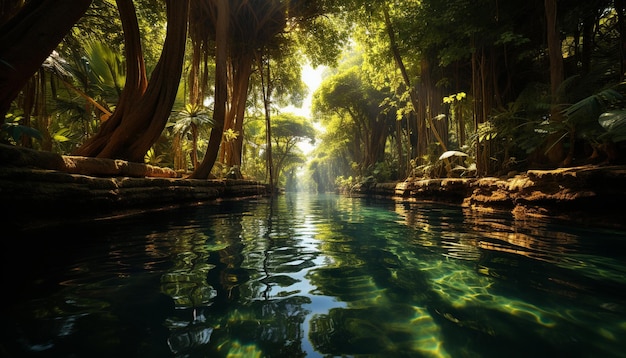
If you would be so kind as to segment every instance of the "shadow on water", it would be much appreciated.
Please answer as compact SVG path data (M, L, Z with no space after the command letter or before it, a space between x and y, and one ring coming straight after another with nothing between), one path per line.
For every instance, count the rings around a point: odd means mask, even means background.
M3 253L4 309L0 355L10 357L198 357L243 356L274 357L337 356L476 357L620 356L626 347L621 337L626 336L626 233L545 220L516 221L506 216L473 214L452 206L324 195L286 195L271 199L222 202L203 206L179 208L125 218L31 230L9 238L16 247Z

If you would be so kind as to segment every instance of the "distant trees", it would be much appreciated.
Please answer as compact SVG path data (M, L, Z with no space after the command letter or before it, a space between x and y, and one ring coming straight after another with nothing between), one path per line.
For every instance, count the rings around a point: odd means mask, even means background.
M550 0L516 1L462 1L447 2L424 0L397 3L385 1L351 1L358 10L351 12L356 48L363 51L364 61L355 71L377 90L389 89L386 97L379 104L381 108L393 104L397 120L396 131L390 129L385 153L388 158L398 158L397 168L406 175L415 174L415 169L447 164L438 158L447 150L457 150L468 154L465 165L476 169L453 172L454 166L446 166L443 175L477 174L490 175L533 167L544 168L606 160L613 162L626 154L622 140L617 138L617 127L622 128L621 110L625 108L626 93L619 84L624 78L624 2L610 0L559 2ZM311 168L324 184L331 182L321 169L335 173L342 160L330 150L343 141L347 149L357 140L327 131ZM332 76L320 88L315 98L325 98L336 89L329 84L337 78ZM342 175L372 175L361 167L348 165ZM621 125L608 127L609 121L599 118L598 107L604 108L604 117ZM379 162L373 168L385 168L385 162ZM333 167L326 162L335 157ZM581 123L584 112L588 119ZM607 112L609 107L617 110Z
M195 21L191 33L194 46L194 53L207 57L213 54L213 49L217 48L216 63L221 66L220 59L223 55L225 62L220 70L215 69L218 76L228 76L220 80L226 82L224 112L221 108L222 103L215 101L221 107L213 113L221 118L214 118L218 132L223 122L223 131L231 131L236 134L227 145L219 145L224 143L221 137L212 134L204 159L192 176L196 178L207 178L216 159L228 166L240 166L242 158L243 132L251 76L255 70L264 71L262 58L271 52L276 56L280 56L280 52L274 49L295 46L298 34L315 29L318 36L333 36L333 42L322 42L318 37L318 48L308 53L313 59L318 58L322 61L333 61L332 55L337 54L343 41L337 29L324 20L322 16L331 14L339 9L339 5L329 1L231 1L227 4L222 4L218 1L195 2L192 14L204 21ZM220 17L227 10L230 17L224 19ZM216 81L216 99L219 85ZM210 45L213 40L216 47Z
M361 70L361 62L357 62L345 68L341 67L338 73L327 78L315 94L313 104L313 108L315 112L322 115L323 121L327 126L330 121L337 121L342 124L337 126L345 131L344 135L349 136L347 150L349 160L354 163L357 172L362 175L372 171L375 164L384 162L387 141L395 129L396 115L396 109L386 99L393 94L387 88L378 89L372 86L369 80ZM359 61L358 54L354 54L355 60Z

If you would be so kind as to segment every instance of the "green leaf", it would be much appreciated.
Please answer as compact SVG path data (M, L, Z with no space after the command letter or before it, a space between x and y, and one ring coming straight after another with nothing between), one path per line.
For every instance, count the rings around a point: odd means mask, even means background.
M608 132L601 137L608 137L614 142L618 142L626 140L626 110L615 110L603 113L598 119L598 123Z
M33 138L41 140L42 138L41 134L37 129L26 126L13 123L3 123L1 129L1 130L7 132L12 138L16 142L20 140L23 135L29 136Z

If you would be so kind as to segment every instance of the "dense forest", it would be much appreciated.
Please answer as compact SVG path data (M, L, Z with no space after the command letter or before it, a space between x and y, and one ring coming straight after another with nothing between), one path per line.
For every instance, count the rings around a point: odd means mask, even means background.
M407 1L317 0L9 0L0 2L0 143L71 155L128 160L173 168L184 177L204 179L236 175L292 190L298 188L325 191L367 180L382 182L403 180L408 177L448 177L501 175L533 168L553 168L587 164L620 164L626 160L626 25L624 0L472 0L411 0ZM304 65L326 68L323 81L313 94L311 116L299 116L285 110L289 105L299 107L308 93L300 75ZM304 153L297 143L316 143L311 153Z

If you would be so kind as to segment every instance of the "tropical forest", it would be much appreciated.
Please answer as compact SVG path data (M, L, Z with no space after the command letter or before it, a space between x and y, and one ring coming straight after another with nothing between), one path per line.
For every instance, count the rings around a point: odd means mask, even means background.
M472 0L373 0L9 0L0 2L0 143L66 155L124 160L171 168L185 178L198 179L222 178L229 175L267 183L289 190L331 191L362 181L395 182L411 177L437 178L495 176L537 168L558 168L589 164L623 164L626 159L626 25L624 0ZM313 89L305 77L312 69L321 77Z

